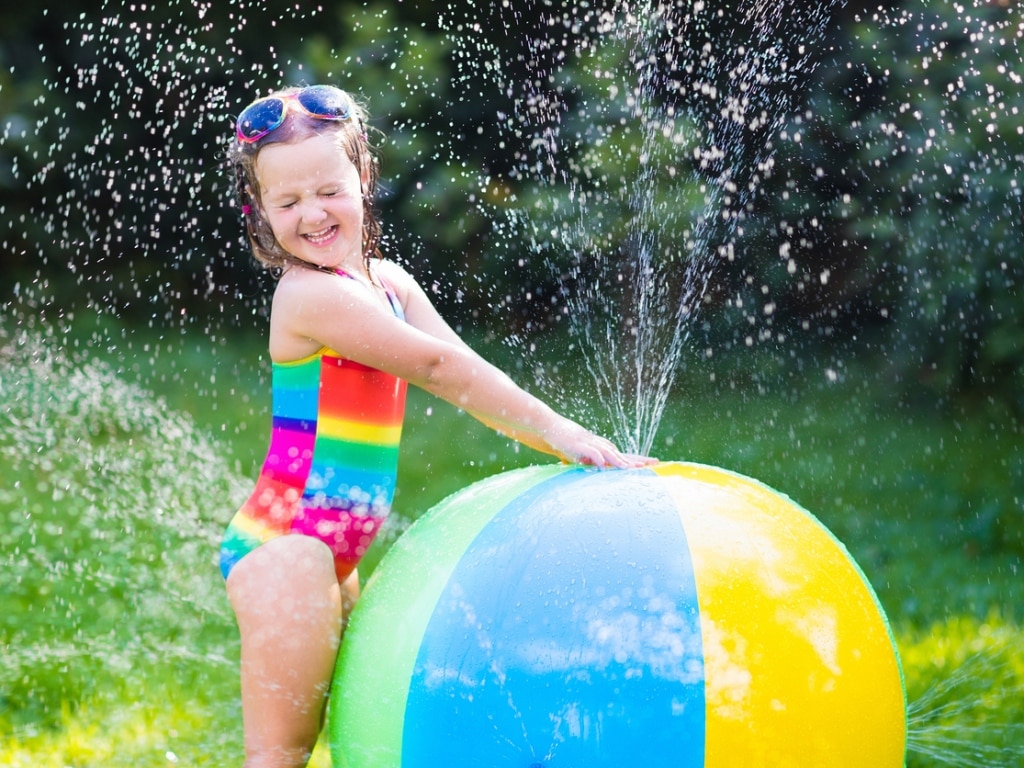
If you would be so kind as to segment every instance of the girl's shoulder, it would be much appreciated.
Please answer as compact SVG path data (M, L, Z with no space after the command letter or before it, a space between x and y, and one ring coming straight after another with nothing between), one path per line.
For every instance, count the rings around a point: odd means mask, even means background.
M418 284L415 278L401 265L393 260L383 259L373 262L373 270L381 279L387 289L394 292L404 306L410 293L418 289Z
M338 276L351 277L347 272L340 270L336 272L326 269L321 269L293 265L286 269L277 280L274 289L275 296L287 296L293 294L308 294L312 292L323 292L330 293L342 289L357 281L357 277L351 280L338 280Z
M293 268L288 270L279 278L275 287L272 304L282 312L292 308L300 312L321 305L328 305L340 310L346 303L345 298L356 300L352 308L360 309L358 299L365 299L373 294L372 282L365 277L343 273L336 274L313 269ZM407 299L418 291L418 285L412 275L398 263L383 259L372 262L373 281L397 298L404 307ZM345 276L352 279L338 279Z
M373 270L386 281L392 283L397 288L405 285L414 284L415 281L411 274L399 263L389 259L382 258L373 262Z
M294 267L285 271L275 283L271 304L271 327L300 327L307 324L303 321L329 311L333 314L343 312L348 308L357 306L361 295L365 293L365 288L354 280L343 280L330 273L298 267Z

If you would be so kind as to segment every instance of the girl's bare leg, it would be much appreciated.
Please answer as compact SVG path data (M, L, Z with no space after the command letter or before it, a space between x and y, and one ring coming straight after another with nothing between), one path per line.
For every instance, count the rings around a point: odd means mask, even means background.
M358 578L354 572L343 585L338 583L331 553L322 542L300 535L288 535L271 540L247 555L232 570L227 581L228 595L235 612L241 636L241 682L246 768L299 768L306 765L322 726L325 703L333 673L344 620L358 594Z

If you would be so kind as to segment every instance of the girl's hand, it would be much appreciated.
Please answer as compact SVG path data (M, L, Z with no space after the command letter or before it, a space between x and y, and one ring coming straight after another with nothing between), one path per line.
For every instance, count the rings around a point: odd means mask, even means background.
M657 463L657 459L622 452L609 440L593 433L578 424L567 420L566 424L549 436L549 442L554 452L565 461L603 468L639 468Z

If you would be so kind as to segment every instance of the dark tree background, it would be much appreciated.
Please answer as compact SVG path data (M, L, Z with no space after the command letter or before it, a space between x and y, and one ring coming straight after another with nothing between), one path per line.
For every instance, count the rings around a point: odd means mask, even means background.
M535 139L513 120L525 94L557 93L564 111L555 122L566 135L585 136L587 121L609 119L580 109L604 98L586 57L573 58L601 10L621 10L621 3L590 4L584 9L539 0L507 4L373 2L307 7L302 3L172 2L7 4L0 13L0 265L4 322L14 325L91 312L110 312L130 323L154 326L218 320L226 329L245 329L265 307L267 283L247 255L222 158L234 114L256 93L296 81L331 81L367 98L383 143L388 248L440 290L445 313L466 324L516 323L550 313L559 289L557 265L573 254L536 254L551 243L500 234L502 218L567 193L556 176L539 185L526 172L538 158ZM766 86L766 103L778 105L782 127L746 124L734 140L733 179L759 174L755 190L735 205L742 224L711 271L704 310L706 343L724 348L785 345L803 355L828 347L879 360L900 386L946 398L995 398L1024 414L1024 361L1021 170L1024 153L1020 108L1022 14L1016 4L904 0L883 11L868 3L791 9L772 43L784 59L811 62L809 77L780 77ZM681 27L658 44L731 53L739 63L761 20L719 0L705 4L704 23ZM694 96L686 71L669 72L659 98L699 124L711 125L721 104ZM784 31L799 23L823 26L807 50ZM627 166L638 162L622 144L602 162ZM736 73L723 66L718 85L725 92ZM582 158L590 148L578 142L570 149ZM768 149L770 169L755 166Z

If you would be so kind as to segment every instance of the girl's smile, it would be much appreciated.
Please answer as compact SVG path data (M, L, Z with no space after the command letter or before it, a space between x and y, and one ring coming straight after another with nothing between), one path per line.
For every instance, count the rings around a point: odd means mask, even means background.
M338 231L337 226L331 226L320 231L303 235L307 241L316 246L324 246L332 242Z

